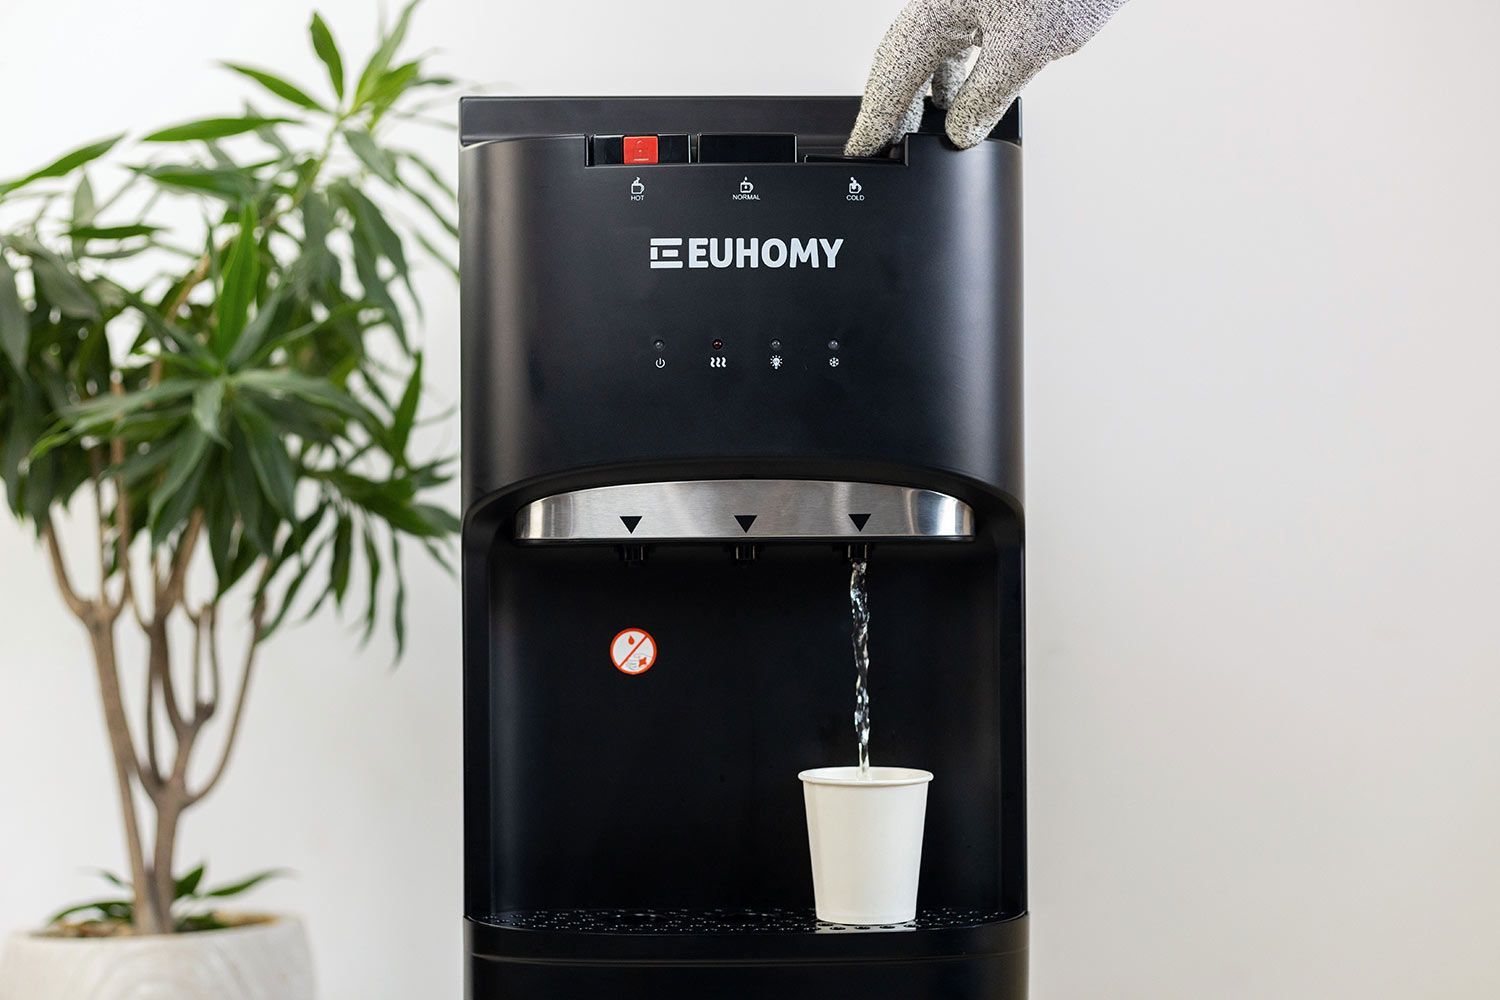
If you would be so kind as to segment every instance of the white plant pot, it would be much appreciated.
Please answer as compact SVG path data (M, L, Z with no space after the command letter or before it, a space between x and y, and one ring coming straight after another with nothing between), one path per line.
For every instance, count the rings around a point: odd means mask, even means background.
M271 921L218 930L169 935L82 939L18 933L10 938L0 959L0 1000L312 1000L315 994L311 955L304 927L297 918L279 917Z

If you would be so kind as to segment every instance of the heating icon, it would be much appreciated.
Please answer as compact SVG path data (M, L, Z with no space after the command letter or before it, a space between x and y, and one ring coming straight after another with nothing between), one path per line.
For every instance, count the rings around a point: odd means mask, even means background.
M709 358L709 367L722 369L727 367L727 358L723 356L715 356Z

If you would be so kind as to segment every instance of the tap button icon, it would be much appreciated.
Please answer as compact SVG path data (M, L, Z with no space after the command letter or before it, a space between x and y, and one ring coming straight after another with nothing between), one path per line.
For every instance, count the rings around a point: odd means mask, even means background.
M754 190L754 184L748 180L748 176L742 179L739 185L739 190L741 194L751 194Z
M851 194L859 194L862 190L862 185L857 180L857 179L851 176L849 181L848 192Z
M645 187L638 175L632 182L630 186L630 193L633 195L641 195L645 192Z

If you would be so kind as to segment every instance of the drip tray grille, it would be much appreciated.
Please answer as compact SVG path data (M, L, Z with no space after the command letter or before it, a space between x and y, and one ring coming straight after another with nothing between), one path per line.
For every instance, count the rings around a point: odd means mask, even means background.
M860 925L833 924L817 920L813 910L793 908L723 909L682 908L678 909L565 909L510 911L493 917L491 923L515 929L559 932L628 935L763 934L792 933L837 933L880 931L944 930L990 923L1003 919L999 912L968 908L932 908L920 910L915 920L903 923Z

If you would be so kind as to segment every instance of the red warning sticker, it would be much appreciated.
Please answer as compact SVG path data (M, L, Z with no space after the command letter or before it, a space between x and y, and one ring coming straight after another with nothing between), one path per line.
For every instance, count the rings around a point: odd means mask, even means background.
M611 642L610 655L615 667L625 674L638 675L650 669L654 664L657 654L657 648L654 638L645 630L637 628L626 628L617 634Z

